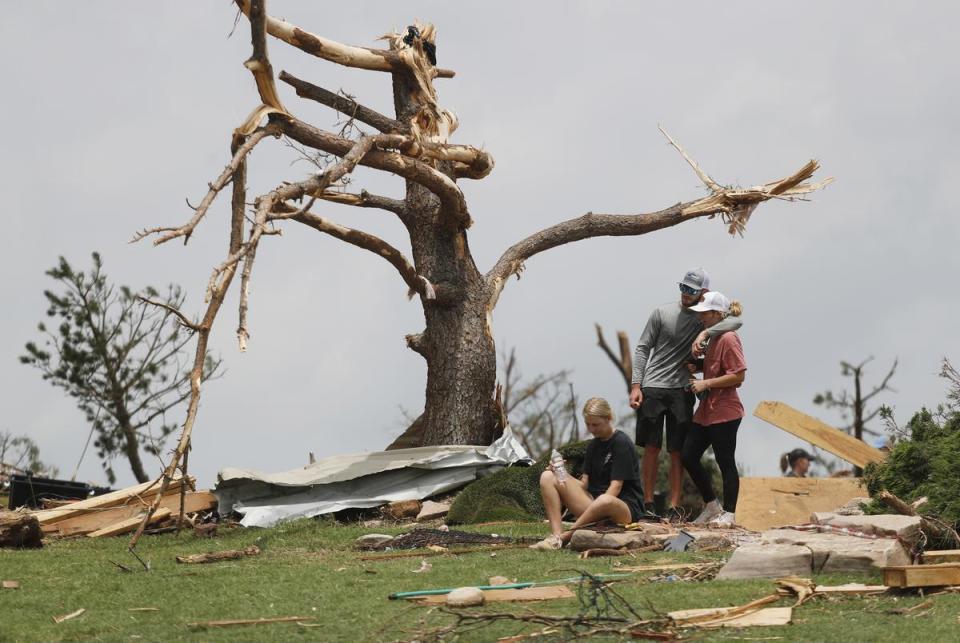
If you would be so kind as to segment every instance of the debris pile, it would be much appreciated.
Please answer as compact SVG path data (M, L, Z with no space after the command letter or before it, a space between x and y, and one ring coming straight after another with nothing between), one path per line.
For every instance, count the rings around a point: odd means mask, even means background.
M157 498L160 483L153 481L49 509L36 511L27 514L37 520L43 535L59 537L84 535L91 537L120 535L136 530L150 506ZM155 531L173 527L179 519L182 508L186 523L193 525L196 516L213 511L217 505L215 495L205 491L192 491L195 479L179 477L173 480L162 497L158 508L151 518L150 527Z
M379 538L371 538L371 536L380 536L375 534L362 537L357 541L357 548L376 551L383 551L388 549L401 550L424 548L431 546L447 547L453 545L495 545L512 544L519 541L511 537L475 533L455 530L424 529L420 528L388 539Z

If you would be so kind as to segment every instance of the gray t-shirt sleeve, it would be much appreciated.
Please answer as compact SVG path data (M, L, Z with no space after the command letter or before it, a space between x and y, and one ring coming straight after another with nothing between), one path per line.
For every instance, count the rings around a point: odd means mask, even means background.
M708 337L712 338L730 331L735 331L742 327L743 323L741 318L738 316L728 316L706 330Z
M632 384L642 384L644 375L647 365L651 350L655 343L659 334L661 325L660 309L655 309L651 314L635 349L633 364Z

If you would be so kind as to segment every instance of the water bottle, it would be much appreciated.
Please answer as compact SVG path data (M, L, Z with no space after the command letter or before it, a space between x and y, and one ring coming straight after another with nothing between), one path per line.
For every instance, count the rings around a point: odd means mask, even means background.
M567 473L564 466L563 458L559 452L555 449L552 449L550 461L555 475L560 484L565 484L567 477Z

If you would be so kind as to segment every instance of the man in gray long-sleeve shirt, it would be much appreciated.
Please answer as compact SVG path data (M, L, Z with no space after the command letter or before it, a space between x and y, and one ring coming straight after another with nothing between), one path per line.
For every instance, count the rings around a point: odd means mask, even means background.
M631 408L638 409L636 443L645 448L641 465L645 508L652 512L659 456L662 446L664 426L666 424L667 446L671 459L669 477L671 518L678 518L683 471L680 454L693 413L694 396L686 387L691 376L686 364L691 358L691 345L704 329L696 314L688 309L701 301L709 286L709 277L702 268L686 272L679 285L681 293L680 301L658 307L651 314L635 350L630 401ZM707 330L708 338L738 328L743 324L738 317L729 317Z

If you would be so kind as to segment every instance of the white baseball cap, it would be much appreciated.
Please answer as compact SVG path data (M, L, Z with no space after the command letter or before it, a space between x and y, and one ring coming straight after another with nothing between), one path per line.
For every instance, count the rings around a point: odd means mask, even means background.
M730 308L730 300L724 295L717 291L708 291L704 296L702 301L688 309L695 312L717 311L723 313L728 313Z

